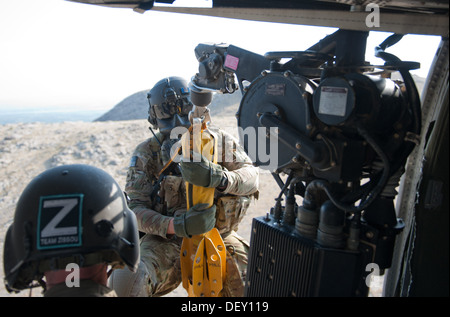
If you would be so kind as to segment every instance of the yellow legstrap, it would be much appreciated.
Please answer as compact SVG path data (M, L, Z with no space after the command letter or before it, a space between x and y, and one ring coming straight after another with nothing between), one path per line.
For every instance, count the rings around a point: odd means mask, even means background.
M181 250L182 285L187 290L189 297L216 297L221 295L226 275L226 251L224 243L216 227L204 235L197 235L190 239L186 238L183 239Z

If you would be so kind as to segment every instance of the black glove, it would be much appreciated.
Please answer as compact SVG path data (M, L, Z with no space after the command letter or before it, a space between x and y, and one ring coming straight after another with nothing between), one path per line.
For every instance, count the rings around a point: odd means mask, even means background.
M179 215L175 216L173 223L174 227L175 234L180 237L185 237L190 238L194 235L202 234L207 232L214 228L216 220L215 218L216 208L215 204L208 208L208 204L197 204L190 208L186 213Z
M197 186L213 188L219 186L224 177L224 168L220 165L214 163L208 160L202 155L200 162L181 161L179 164L182 175L185 181Z

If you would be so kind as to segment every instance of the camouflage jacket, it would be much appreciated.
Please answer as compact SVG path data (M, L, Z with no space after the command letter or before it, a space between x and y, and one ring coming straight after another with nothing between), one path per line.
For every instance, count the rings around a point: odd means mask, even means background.
M170 139L165 139L158 132L155 137L150 138L138 145L133 154L128 171L125 191L130 199L129 206L136 214L138 221L138 228L142 232L167 238L167 228L170 220L173 215L187 211L185 183L176 169L160 178L158 175L170 158L169 150L172 143ZM228 186L222 191L215 190L215 202L217 207L216 220L216 226L221 233L237 230L237 226L249 206L251 194L257 197L259 181L259 170L253 164L235 138L222 130L213 128L208 128L218 136L218 153L220 154L218 163L225 168L225 173L228 179ZM162 142L162 147L158 141Z

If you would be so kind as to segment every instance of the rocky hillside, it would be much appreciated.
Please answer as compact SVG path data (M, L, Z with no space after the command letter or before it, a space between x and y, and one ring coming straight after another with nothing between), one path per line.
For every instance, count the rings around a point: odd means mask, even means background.
M93 121L119 121L126 120L147 119L148 115L148 106L149 108L147 97L148 90L146 90L137 92L126 98L120 102L110 110L95 120ZM234 115L238 108L241 97L240 91L233 94L214 94L211 104L210 103L211 114L216 115Z
M115 121L143 119L148 117L148 105L147 96L148 90L144 90L135 93L127 97L116 105L110 110L95 120L93 121Z

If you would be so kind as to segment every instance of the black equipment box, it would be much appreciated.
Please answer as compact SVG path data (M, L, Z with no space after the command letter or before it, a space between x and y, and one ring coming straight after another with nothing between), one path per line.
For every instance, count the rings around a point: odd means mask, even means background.
M245 291L245 295L251 297L352 297L367 296L368 290L366 283L366 278L369 272L364 270L373 257L373 250L371 246L365 244L357 251L321 247L314 239L307 238L298 234L293 226L285 226L268 215L253 219L249 258Z

